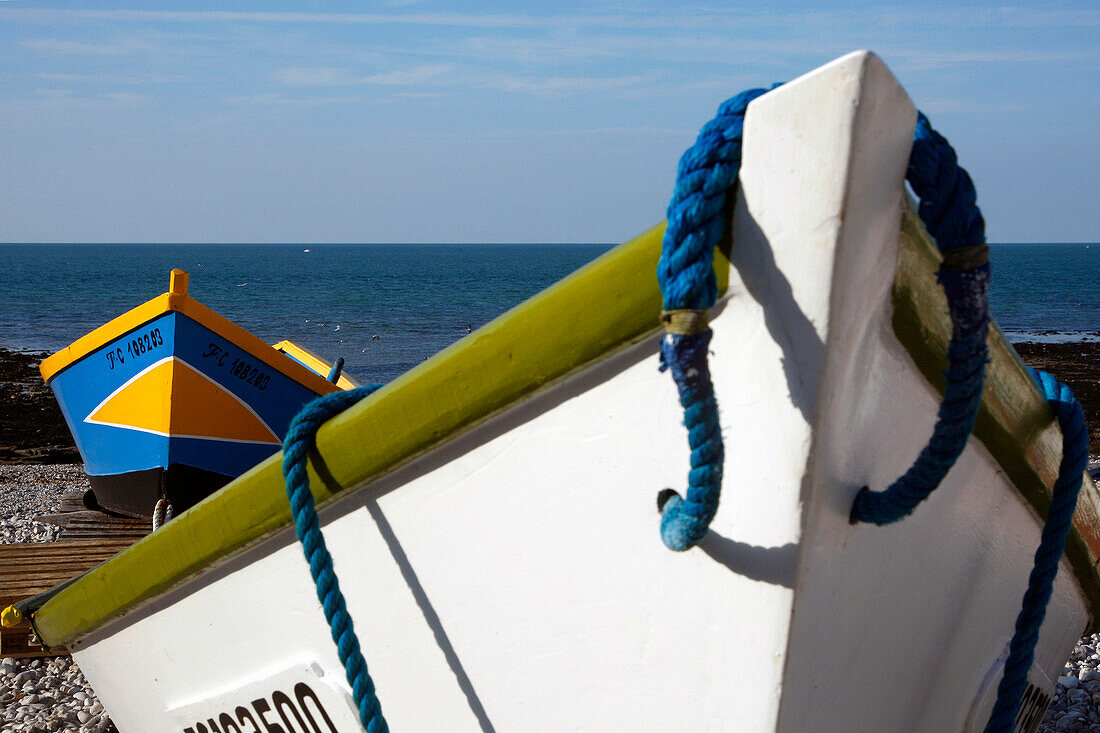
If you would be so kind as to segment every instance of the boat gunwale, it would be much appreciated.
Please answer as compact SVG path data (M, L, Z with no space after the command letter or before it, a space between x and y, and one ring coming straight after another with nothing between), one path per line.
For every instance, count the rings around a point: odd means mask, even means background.
M322 475L310 459L310 488L319 506L347 494L346 489L358 489L493 417L522 399L592 364L595 360L656 333L660 296L653 273L665 224L661 224L607 254L415 368L323 426L317 436L317 454L325 457ZM46 601L35 618L42 639L50 645L70 645L77 640L291 525L282 481L280 452L105 564ZM991 351L998 359L974 432L1009 477L1014 488L1041 518L1045 517L1060 452L1052 452L1050 442L1060 438L1049 408L999 328L989 333ZM942 394L946 347L951 331L944 298L942 313L916 309L913 294L934 291L929 297L943 299L942 289L934 282L939 253L910 206L899 212L901 244L892 292L892 330L931 386ZM1097 575L1100 534L1087 523L1100 509L1100 496L1091 481L1084 481L1082 508L1075 517L1066 553L1091 612L1090 626L1100 610L1100 579ZM415 442L402 435L388 458L364 449L361 434L386 434L411 394L444 386L462 403L435 413L436 405L422 406L414 428L425 432ZM619 309L587 308L588 319L565 349L557 339L567 332L561 310L597 302L592 293L617 293L617 300L638 303L629 325L614 323ZM502 358L508 363L495 376L521 379L495 389L489 404L474 406L469 400L485 395L461 381ZM1027 417L1017 425L1005 425L993 394L1010 382L1014 396L1024 401L1017 411ZM532 366L519 357L546 358L560 351L574 358L578 340L588 342L584 358L573 363L558 357L556 370L541 370L545 362ZM525 353L506 349L513 343L500 336L528 329L534 324L543 327ZM715 259L722 292L727 287L729 262L725 256ZM154 576L136 573L150 556L159 557ZM612 338L603 330L618 327Z
M305 365L309 369L324 377L326 373L331 371L333 364L327 362L320 356L306 348L288 339L284 339L271 346L277 351ZM348 390L361 386L359 382L342 371L336 384L340 389ZM312 363L316 369L306 364L307 361Z
M422 363L325 424L316 435L316 453L324 464L320 472L312 455L307 465L311 490L318 506L347 495L345 489L378 479L511 407L514 403L585 368L604 356L657 333L662 302L654 273L665 226L664 222L615 248ZM51 647L66 644L171 590L227 558L263 541L293 524L283 484L280 451L103 565L91 569L82 580L51 596L37 612L35 622L39 637ZM715 255L719 292L725 292L729 279L728 241ZM416 397L420 391L449 390L456 398L442 410ZM361 434L387 434L386 451L378 456L377 444L363 444ZM587 319L578 326L573 318L578 300L586 306ZM501 362L508 368L496 370L496 380L486 380L483 375ZM148 557L158 557L155 567L142 569ZM603 294L618 292L609 308ZM527 348L529 359L516 358Z

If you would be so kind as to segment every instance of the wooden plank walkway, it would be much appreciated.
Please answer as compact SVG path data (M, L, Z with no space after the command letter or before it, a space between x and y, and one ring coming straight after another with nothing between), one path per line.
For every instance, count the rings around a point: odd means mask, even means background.
M55 514L38 516L36 520L57 525L63 528L62 535L65 540L94 539L103 538L107 539L128 538L131 544L151 532L151 519L111 516L97 511L81 510L79 511L65 511Z
M100 537L96 539L79 539L40 543L0 544L0 608L43 592L100 564L135 542L139 537L130 536ZM0 657L22 657L45 656L66 653L64 649L43 650L41 646L31 640L31 630L29 624L25 622L11 629L0 628Z

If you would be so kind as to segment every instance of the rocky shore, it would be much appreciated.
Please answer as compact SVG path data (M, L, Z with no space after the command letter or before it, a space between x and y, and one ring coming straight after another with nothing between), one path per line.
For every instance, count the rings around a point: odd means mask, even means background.
M0 348L0 543L53 541L58 538L59 528L34 520L39 515L57 510L63 492L87 489L87 481L78 465L79 457L63 418L51 394L37 375L37 366L43 355L14 353ZM39 659L0 659L0 733L33 733L76 730L82 733L118 732L80 671L68 656ZM1066 665L1056 687L1053 701L1038 730L1043 733L1058 731L1100 733L1100 634L1081 639ZM1100 455L1100 343L1075 343L1067 344L1017 344L1016 348L1028 364L1055 374L1074 391L1090 420L1092 456ZM1100 475L1100 460L1090 465Z
M61 412L48 386L44 384L38 372L38 366L45 354L15 352L0 348L0 463L78 463L80 457Z

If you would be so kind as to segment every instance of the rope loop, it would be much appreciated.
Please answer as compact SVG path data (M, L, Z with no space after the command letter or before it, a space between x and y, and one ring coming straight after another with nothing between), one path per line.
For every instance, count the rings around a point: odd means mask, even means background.
M729 189L734 185L739 171L744 116L750 102L765 93L767 89L752 89L735 96L721 105L715 118L703 126L694 144L680 158L676 185L667 212L668 223L662 243L662 254L656 271L666 311L686 309L705 310L713 305L717 297L717 283L713 268L713 249L720 239L725 225L724 209Z
M882 492L860 491L851 510L851 521L889 524L906 516L938 486L965 447L979 409L988 354L986 343L989 322L988 287L990 272L984 226L972 181L945 138L934 130L926 117L919 113L906 178L920 199L919 214L945 259L937 275L947 297L952 326L945 391L930 440L907 471ZM713 305L718 295L712 253L724 230L727 193L734 185L739 171L744 117L750 102L768 90L753 88L723 103L714 119L704 125L694 145L681 156L657 273L666 312L703 311ZM692 455L686 498L666 501L662 513L662 535L671 549L684 550L700 540L716 511L721 489L721 468L707 462L723 455L715 400L706 363L706 348L699 348L698 329L672 330L662 345L662 369L670 368L681 398ZM698 375L692 385L683 384L680 375Z
M319 522L306 468L308 451L313 445L317 430L328 420L374 392L384 385L377 384L350 390L331 393L317 398L304 406L291 422L284 443L283 470L288 498L297 531L322 607L359 712L361 724L368 733L387 733L388 729L349 614Z
M919 214L946 259L937 276L947 296L952 324L945 392L931 439L907 472L883 492L860 491L851 510L851 520L887 524L906 516L937 487L965 447L979 408L988 351L985 343L989 321L988 300L989 264L982 217L977 207L973 184L948 142L919 114L906 178L921 200ZM755 88L731 98L720 107L717 116L703 127L694 145L681 156L657 273L666 312L702 311L712 306L718 296L712 254L724 231L727 195L739 173L744 116L750 102L768 90ZM700 540L716 512L721 490L721 467L710 462L723 456L716 401L706 362L706 348L700 348L695 327L682 332L674 329L661 345L662 370L670 367L684 410L692 454L687 495L666 501L662 510L662 537L672 550L686 550ZM692 384L684 383L681 375L694 375Z
M988 291L990 271L983 219L976 203L976 193L968 172L957 165L956 155L947 140L933 129L925 115L919 113L906 178L920 199L918 213L945 259L936 275L946 294L952 326L944 393L931 438L908 470L883 491L860 490L851 508L850 521L887 525L908 515L938 486L964 450L979 410L988 354L986 339L989 324Z

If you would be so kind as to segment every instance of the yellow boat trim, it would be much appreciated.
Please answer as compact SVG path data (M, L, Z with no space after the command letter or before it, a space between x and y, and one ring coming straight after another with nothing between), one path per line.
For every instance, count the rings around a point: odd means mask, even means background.
M44 381L49 382L57 373L121 336L168 312L178 310L179 300L188 296L182 296L165 293L127 312L90 332L67 347L43 360L40 366L40 372Z
M373 480L537 390L615 350L655 332L662 306L654 274L664 228L662 224L616 249L420 365L323 426L317 436L317 452L325 458L328 484L309 466L311 491L319 504L332 499L337 491ZM35 626L47 646L67 645L200 572L221 559L291 524L279 453L150 535L57 593L35 613ZM1050 471L1058 456L1037 449L1035 433L1050 425L1050 412L1011 349L994 328L994 374L983 395L983 413L996 412L1010 391L1014 412L999 414L998 423L1024 421L1017 429L1029 432L1009 440L988 418L979 420L974 432L1013 478L1025 481L1020 492L1042 512L1049 501ZM935 250L923 228L906 211L895 291L894 330L927 375L929 358L918 353L930 343L946 343L950 322L914 304L914 293L941 292L935 281ZM1087 484L1066 552L1089 596L1094 616L1098 610L1096 588L1097 530L1085 526L1100 515L1100 501ZM728 286L728 257L715 258L721 292ZM369 435L385 435L385 441L363 440ZM425 395L446 395L445 399L424 400Z
M279 372L320 395L337 391L339 387L330 383L323 377L288 358L260 339L186 294L169 292L161 295L119 316L82 337L69 346L43 360L39 371L47 383L61 371L118 338L169 312L177 312L185 315L232 343Z
M664 228L664 223L620 246L424 362L323 426L317 436L317 446L336 485L326 485L310 464L311 489L319 505L341 489L359 485L385 473L539 389L613 351L656 332L662 303L655 274ZM49 646L66 645L234 552L292 523L281 470L280 452L54 596L35 615L37 631ZM715 258L721 291L728 285L729 260L724 255ZM368 435L385 435L386 440L363 440ZM423 395L439 395L437 399L425 400Z
M276 350L284 353L301 362L314 371L326 378L331 370L332 365L310 351L289 340L283 340L273 346ZM359 382L342 373L335 385L344 390L349 390L360 386Z

